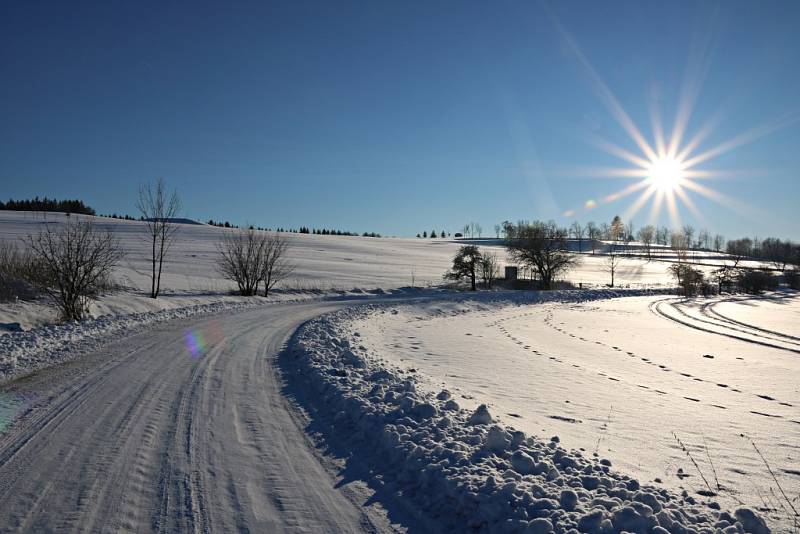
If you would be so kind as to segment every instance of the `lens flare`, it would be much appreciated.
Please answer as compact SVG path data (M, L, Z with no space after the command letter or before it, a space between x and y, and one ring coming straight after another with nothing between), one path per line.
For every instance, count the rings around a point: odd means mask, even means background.
M185 334L186 346L192 358L199 358L205 354L206 349L206 345L202 331L193 330L188 332Z
M225 336L223 331L218 322L213 321L200 328L187 331L184 336L185 340L185 345L190 357L194 359L198 359L204 356L212 346L220 345L224 342Z

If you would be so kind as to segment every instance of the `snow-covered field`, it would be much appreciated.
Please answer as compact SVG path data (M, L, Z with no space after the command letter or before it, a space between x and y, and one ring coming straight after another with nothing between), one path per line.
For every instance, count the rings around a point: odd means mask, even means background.
M789 528L787 508L769 469L792 500L800 495L800 340L797 324L800 299L796 293L780 293L760 298L710 299L685 303L666 294L579 302L547 302L522 306L468 301L380 307L338 326L340 337L353 341L376 362L415 380L416 387L434 394L446 388L460 405L471 410L484 403L503 424L543 439L557 434L566 448L580 448L588 458L597 453L622 471L646 483L675 492L685 491L699 501L715 501L730 509L744 504L761 510L779 531ZM709 491L717 494L709 499L701 495ZM357 340L347 335L358 331Z
M0 382L55 363L76 359L77 368L94 368L88 362L103 362L106 342L116 347L112 361L143 371L126 339L141 337L145 328L158 330L172 360L183 350L241 358L224 337L185 326L202 324L206 315L217 314L237 333L235 310L253 307L236 343L259 348L269 373L279 352L289 395L306 409L310 418L367 463L367 483L379 503L383 492L425 510L422 522L435 531L480 528L503 532L593 531L678 532L713 532L739 523L759 532L759 519L747 510L758 510L778 533L792 528L783 492L800 505L800 296L795 292L780 292L757 298L739 296L685 301L669 294L668 263L626 257L616 273L616 285L635 289L545 292L499 291L469 294L438 290L397 289L438 285L460 243L446 240L291 235L290 259L298 266L291 281L269 299L230 296L231 285L215 272L216 243L225 230L203 225L185 225L164 269L163 298L147 299L147 261L140 223L98 218L95 222L117 234L127 254L115 275L123 289L99 299L87 323L43 326L57 319L46 302L0 303L0 324L20 323L25 330L0 337ZM0 211L0 239L16 241L39 230L44 221L41 215ZM0 422L10 429L8 451L27 431L21 393L13 387L12 402L0 402ZM567 280L595 288L608 282L604 256L585 254ZM284 339L304 320L333 309L340 310L304 325L281 353ZM282 302L321 297L337 299L297 308ZM167 407L182 390L176 383L158 400ZM211 381L205 384L216 395L238 384ZM293 407L263 409L263 422L277 409L288 422ZM29 518L40 513L18 502L13 512ZM182 381L194 381L190 365L176 365ZM100 373L127 385L126 377L105 366ZM141 435L103 436L105 440L141 442ZM146 357L159 361L160 348L152 344ZM47 223L64 224L65 217L48 214ZM141 402L131 383L126 400ZM378 296L381 303L356 306L359 301ZM112 414L128 413L124 402L118 402ZM48 401L36 409L61 411ZM221 374L228 360L213 359ZM280 404L276 382L270 402ZM265 447L259 427L249 429ZM67 389L83 392L79 379ZM163 447L173 447L165 430ZM280 319L281 330L268 330ZM252 369L240 369L247 380Z
M413 286L421 287L440 282L458 245L445 240L389 239L354 237L287 234L291 242L289 258L297 267L290 280L278 288L271 300L297 299L299 294L309 295L321 292L384 289ZM115 273L115 279L126 289L99 299L92 309L93 315L139 313L187 307L222 301L237 302L242 299L227 295L235 286L220 276L216 269L217 243L226 230L205 225L182 224L177 239L164 265L162 280L162 296L156 301L147 297L149 287L147 245L143 240L142 223L97 217L92 219L101 228L108 228L117 236L126 254ZM45 223L63 224L67 218L60 214L37 214L22 212L0 211L0 239L23 244L24 237L37 233ZM0 303L0 323L19 323L25 330L53 322L57 319L55 310L39 303L19 302L15 303Z
M291 243L289 256L296 269L291 278L277 288L275 299L296 298L298 293L384 289L413 286L422 287L441 284L443 275L461 243L442 239L376 238L286 234ZM182 224L177 240L164 265L162 280L162 297L155 301L145 295L149 288L147 244L143 239L143 223L97 217L92 219L100 228L109 229L117 236L126 254L115 273L115 280L126 289L102 298L92 306L93 316L147 312L201 305L221 301L237 302L241 300L228 294L234 287L232 283L222 278L216 270L217 242L226 230L201 224ZM0 239L24 245L24 238L38 232L44 224L64 224L68 219L61 214L0 211ZM666 262L648 262L637 257L623 260L616 277L618 285L647 286L654 287L670 285ZM55 322L58 317L53 309L40 303L0 303L0 324L19 323L24 330ZM587 286L597 286L609 283L603 257L583 254L581 265L566 277L570 282ZM489 241L490 246L497 250L501 258L505 256L497 241ZM0 335L6 332L0 327Z

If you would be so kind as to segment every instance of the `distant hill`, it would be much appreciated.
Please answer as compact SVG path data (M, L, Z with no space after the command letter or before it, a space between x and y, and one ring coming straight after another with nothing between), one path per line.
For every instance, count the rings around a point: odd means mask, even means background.
M197 225L202 225L205 224L191 219L185 218L171 218L167 220L172 223L178 224ZM155 219L153 219L148 219L148 221L151 221Z

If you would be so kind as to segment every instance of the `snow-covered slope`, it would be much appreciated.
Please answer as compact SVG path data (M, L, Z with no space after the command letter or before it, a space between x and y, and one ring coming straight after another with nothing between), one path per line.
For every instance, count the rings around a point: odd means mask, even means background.
M314 293L319 291L407 287L413 285L418 287L440 282L458 245L444 240L397 239L287 234L291 242L290 259L296 266L294 274L276 292L272 300L295 299L298 292ZM165 263L162 281L162 296L156 302L145 295L149 287L147 256L147 244L143 239L143 228L140 222L96 217L92 220L101 228L108 228L118 237L126 254L115 274L115 279L127 289L104 297L97 302L92 310L94 315L140 313L207 304L211 302L241 300L227 295L235 286L222 278L216 270L217 243L226 230L205 225L181 225L177 240ZM63 224L68 220L63 214L36 214L28 212L0 211L0 239L23 244L24 237L37 233L44 224ZM58 318L52 308L33 303L0 303L0 323L20 323L25 330L53 322Z
M796 442L787 428L758 426L755 417L742 419L741 406L730 406L730 416L704 416L706 398L680 404L681 380L657 375L678 373L652 363L638 363L638 357L605 345L588 313L577 326L587 326L586 340L594 346L586 353L562 353L567 345L557 342L545 349L541 344L572 336L552 326L554 311L626 307L664 297L647 297L597 301L609 293L557 292L538 296L542 303L511 307L496 298L438 300L415 306L381 305L359 310L352 308L312 321L297 333L293 351L282 362L309 409L336 441L344 441L356 457L371 464L371 472L387 493L405 495L442 523L442 531L533 532L708 532L768 532L763 520L750 507L761 503L742 478L768 491L770 481L749 455L741 455L729 434L729 425L743 425L775 467L792 467L781 454L796 454ZM674 430L701 463L715 490L703 486L673 437L673 450L663 450L665 433ZM531 323L531 315L543 318L546 324L536 337L522 341L509 333L511 325ZM716 460L716 468L709 468L704 453L697 450L698 423L705 423L710 443L708 457ZM764 440L771 431L780 433L780 444ZM692 368L692 372L711 380L712 371ZM783 474L784 487L794 492L798 487ZM717 363L726 366L721 348L717 348ZM790 526L778 517L780 528ZM721 504L736 513L721 511Z
M352 320L339 330L359 332L357 344L387 367L404 371L401 376L417 376L416 388L434 393L447 388L462 407L473 409L484 402L500 420L529 435L560 436L563 444L610 459L616 467L644 482L676 492L687 491L698 500L705 500L698 492L719 494L712 499L731 509L743 503L762 510L780 530L790 527L772 471L791 499L800 496L800 338L796 320L800 307L800 295L788 291L759 298L713 299L685 302L666 295L634 297L581 302L554 302L523 306L511 306L481 301L441 302L375 309Z

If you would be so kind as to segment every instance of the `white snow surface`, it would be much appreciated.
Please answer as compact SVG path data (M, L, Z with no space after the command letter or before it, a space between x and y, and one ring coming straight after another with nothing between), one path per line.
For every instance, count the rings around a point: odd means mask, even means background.
M763 518L748 505L723 502L733 513L722 511L719 496L697 494L696 475L685 490L672 483L659 483L648 475L657 471L663 478L693 471L668 432L675 430L701 462L706 459L697 448L698 423L704 425L721 484L728 485L731 473L742 469L759 483L763 482L756 460L717 455L722 440L732 440L722 421L733 424L761 443L776 466L792 466L774 454L797 454L797 423L742 412L755 401L751 398L724 408L708 408L710 389L733 389L705 383L715 371L703 370L712 360L697 355L694 362L682 361L683 344L654 356L647 351L670 340L647 329L634 336L641 323L653 323L674 336L678 324L649 315L647 305L665 298L636 292L572 292L469 296L404 305L382 304L342 310L313 320L300 329L283 364L286 373L304 390L315 416L330 420L333 433L347 442L354 456L371 461L374 475L387 491L411 498L430 515L442 520L442 530L509 532L769 532ZM755 352L745 353L759 372L790 363L789 356L773 354L758 358ZM714 345L715 363L727 370L738 362L721 342ZM760 391L770 380L762 377L754 380L740 372L741 387ZM749 505L750 490L739 484L729 487ZM636 352L606 344L616 335L619 345L637 343ZM565 330L561 313L568 314L578 334ZM701 400L686 399L691 391L702 389ZM791 391L780 388L780 396L797 402ZM550 342L564 338L576 351L562 352L568 344ZM610 416L607 409L614 402L622 402ZM693 380L694 375L705 376L701 385ZM761 438L772 432L772 444ZM576 350L584 342L589 350Z
M423 287L440 284L458 248L467 242L445 239L377 238L284 234L292 245L287 257L297 267L291 278L276 288L274 298L286 293L308 292L389 289L412 286ZM224 233L234 231L201 224L181 224L176 241L166 258L162 279L162 295L156 300L149 298L148 245L144 238L143 223L102 217L74 216L70 219L91 219L99 228L111 230L119 240L126 255L114 273L115 280L123 289L101 297L92 307L92 316L158 311L238 299L228 296L235 286L220 276L216 268L217 244ZM46 223L56 227L69 221L64 214L0 211L0 239L24 246L26 237L38 233ZM57 311L44 300L30 302L0 302L0 336L8 331L1 326L16 323L25 330L57 322ZM616 275L617 285L646 286L663 286L672 284L667 272L668 262L647 262L638 258L625 258ZM583 254L582 265L566 276L569 281L589 287L609 283L609 275L604 271L604 257ZM498 239L480 243L495 249L501 258L506 257Z
M12 333L0 337L0 384L45 367L72 360L81 355L96 349L114 339L120 338L155 324L189 317L213 314L256 306L267 302L252 299L236 302L221 302L148 312L117 315L109 314L79 322L44 326L30 331Z

